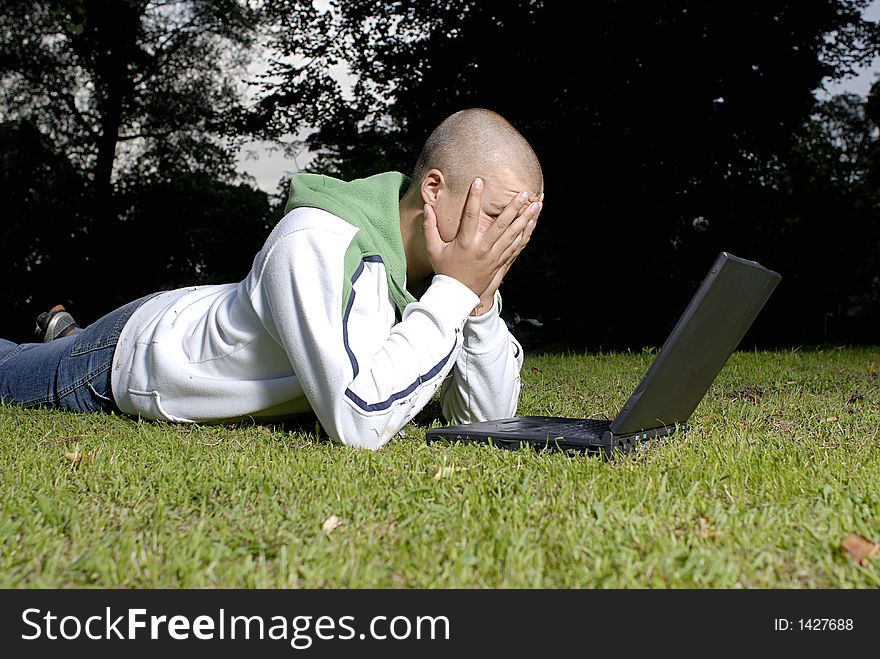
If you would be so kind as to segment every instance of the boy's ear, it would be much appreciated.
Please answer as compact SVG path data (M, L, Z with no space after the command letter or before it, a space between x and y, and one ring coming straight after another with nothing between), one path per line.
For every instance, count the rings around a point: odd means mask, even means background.
M423 201L428 204L434 205L437 201L441 189L445 184L445 178L442 172L438 169L431 169L423 176L420 185L420 189Z

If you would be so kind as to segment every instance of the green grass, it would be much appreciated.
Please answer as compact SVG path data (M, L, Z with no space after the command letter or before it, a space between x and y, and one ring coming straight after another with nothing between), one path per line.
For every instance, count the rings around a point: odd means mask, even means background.
M376 454L334 445L316 435L313 422L303 430L255 426L186 427L125 418L0 407L0 587L383 587L872 588L880 586L880 555L860 566L841 552L840 542L852 532L880 542L880 382L871 364L880 360L878 348L735 353L691 419L692 430L649 450L611 462L580 455L524 450L511 452L480 446L424 445L424 429L435 421L436 405ZM653 357L648 352L530 357L525 363L520 413L572 416L613 416ZM334 514L340 524L327 534L321 525ZM86 459L74 464L64 453L84 454Z

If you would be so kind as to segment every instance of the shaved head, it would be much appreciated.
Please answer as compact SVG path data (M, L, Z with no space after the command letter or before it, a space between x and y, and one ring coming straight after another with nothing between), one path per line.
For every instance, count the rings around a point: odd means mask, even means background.
M475 108L456 112L443 121L429 136L415 166L412 178L416 186L430 169L440 170L453 190L460 192L466 190L475 177L480 177L489 183L499 172L506 171L530 186L532 192L537 194L543 191L543 175L537 156L525 138L502 116L490 110Z

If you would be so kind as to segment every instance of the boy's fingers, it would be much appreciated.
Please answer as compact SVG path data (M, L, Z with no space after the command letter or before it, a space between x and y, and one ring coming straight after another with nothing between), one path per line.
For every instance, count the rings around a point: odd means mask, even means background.
M535 202L528 207L529 208L513 221L509 225L496 242L501 247L504 252L507 252L509 246L516 242L540 211L541 203Z
M483 180L477 177L470 186L461 221L461 225L459 230L459 234L469 239L476 236L478 230L480 213L482 202Z
M537 212L532 215L531 219L527 225L525 232L527 238L530 237L536 226L539 217L543 208L543 203L539 201L538 206Z
M536 225L536 216L528 223L524 232L524 236L527 241L529 240L533 232Z
M512 263L525 246L528 240L523 233L520 233L502 254L499 260L504 264L502 268L509 268Z
M508 231L498 242L503 247L508 239L510 241L502 252L499 260L509 268L512 263L527 245L536 226L538 217L542 208L542 203L536 201L519 217L515 223L511 225L510 230L514 230L518 227L522 227L519 233L512 234Z
M528 198L528 192L521 192L506 206L502 212L496 219L491 226L496 233L496 239L502 235L511 223L515 221L520 215L520 211L525 204Z

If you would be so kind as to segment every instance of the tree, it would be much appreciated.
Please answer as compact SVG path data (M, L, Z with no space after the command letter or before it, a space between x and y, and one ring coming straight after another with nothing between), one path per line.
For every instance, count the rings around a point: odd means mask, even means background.
M253 17L243 5L232 0L43 0L39 2L12 0L0 16L2 94L0 98L7 119L27 117L58 144L76 167L87 174L95 189L108 190L116 177L136 163L142 173L146 162L166 162L169 153L190 168L213 171L228 164L217 155L204 162L204 143L216 143L216 137L223 134L230 116L241 110L235 72L241 69L253 38L250 28Z
M763 190L763 215L777 220L767 224L766 241L780 249L777 260L781 269L791 274L775 308L780 324L797 318L790 328L790 336L795 340L876 341L876 329L880 316L880 197L880 117L870 113L880 95L880 83L876 83L867 101L853 94L843 94L818 104L813 118L786 156L778 160L769 184Z
M763 213L766 200L760 186L804 131L816 102L812 93L826 76L839 77L880 51L880 29L860 17L867 0L717 2L591 3L584 19L575 18L570 4L523 0L502 3L405 0L380 7L366 0L347 0L303 23L298 3L280 3L279 22L294 21L296 29L279 29L276 47L288 59L300 56L306 64L277 66L262 107L268 129L287 129L324 119L308 140L322 167L353 176L388 167L409 171L428 132L451 111L474 105L501 111L535 146L545 168L547 204L533 242L504 284L506 307L548 319L559 317L575 339L606 346L661 341L720 248L769 264L781 263L778 243L754 241L754 235L779 236L762 225L784 221ZM356 81L350 101L326 74L339 61L347 61ZM302 79L313 79L320 93L292 98L290 90Z
M31 278L31 288L52 289L57 301L77 301L79 315L93 318L111 304L164 285L204 279L209 247L184 239L217 212L212 206L243 198L236 181L234 121L244 108L244 71L259 16L246 1L229 0L9 0L0 13L0 117L10 125L28 126L40 132L27 138L40 143L44 161L36 169L58 172L38 179L43 185L60 178L68 186L53 203L39 187L20 202L21 214L8 217L16 228L3 247L17 259L30 254L43 279ZM57 204L43 215L42 240L27 242L16 239L28 221L28 208L41 208ZM240 229L264 232L266 200L249 196L249 217L239 219ZM131 274L131 250L148 243L155 244L153 266ZM154 195L170 195L181 202L149 217L138 208ZM35 296L24 287L6 291L7 303L20 308ZM190 266L167 268L167 257L185 243L193 253L176 261ZM5 159L6 177L14 180L19 159ZM44 238L52 231L68 239L63 243ZM208 208L183 203L198 196ZM65 199L77 198L74 214ZM110 280L112 285L89 287ZM63 260L66 272L57 268Z

